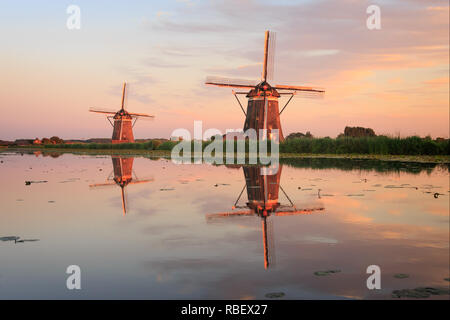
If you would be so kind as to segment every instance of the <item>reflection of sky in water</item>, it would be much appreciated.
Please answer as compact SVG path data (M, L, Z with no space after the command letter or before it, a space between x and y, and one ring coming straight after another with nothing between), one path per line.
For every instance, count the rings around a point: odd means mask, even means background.
M88 185L106 182L112 169L111 157L105 156L91 157L65 154L57 158L0 154L3 181L1 193L0 237L13 236L41 241L20 243L0 241L0 298L262 298L269 292L286 292L286 298L371 298L390 297L391 290L424 286L445 286L449 284L442 279L449 276L449 171L437 168L430 172L424 171L418 174L361 170L343 171L336 168L320 169L283 167L280 184L298 208L324 206L325 211L308 215L270 217L273 233L275 267L264 270L261 218L254 216L235 217L207 223L205 215L230 211L245 182L243 169L200 165L175 166L170 161L135 158L133 163L134 179L154 179L147 183L127 185L128 213L123 217L120 186L92 188ZM82 271L82 291L70 291L65 288L66 266L78 264ZM366 288L366 267L372 264L380 265L382 272L382 291L377 293ZM340 269L341 273L323 277L313 276L316 270ZM411 274L409 279L394 279L395 272ZM48 180L47 183L24 185L26 181ZM239 203L244 206L248 198L245 191ZM289 203L281 191L279 201L284 204ZM443 194L436 199L434 192Z

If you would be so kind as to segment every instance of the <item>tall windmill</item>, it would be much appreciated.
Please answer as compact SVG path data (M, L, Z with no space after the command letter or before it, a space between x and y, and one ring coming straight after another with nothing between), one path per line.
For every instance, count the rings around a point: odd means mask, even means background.
M264 54L262 75L260 81L221 78L217 77L207 77L205 84L223 87L229 87L241 89L250 89L250 92L238 92L232 91L236 98L245 116L244 131L251 129L255 129L258 135L261 129L266 129L268 138L272 138L272 130L278 129L280 142L284 140L280 120L280 116L291 100L297 92L305 93L310 96L319 95L325 93L324 89L304 86L278 85L272 86L267 82L273 80L274 63L276 36L275 32L265 31L265 39ZM282 94L291 96L280 112L278 100ZM248 99L247 113L246 113L237 95L239 94L245 94Z
M93 112L107 114L114 114L106 117L113 127L112 142L113 143L134 142L133 130L132 129L136 122L139 117L150 118L154 118L154 116L146 114L138 113L131 113L125 110L124 103L125 105L126 84L124 81L123 87L121 107L120 111L114 111L99 109L92 108L88 111Z
M235 203L231 210L247 208L250 210L235 211L211 214L206 215L207 222L211 222L218 219L223 218L245 216L259 216L261 219L262 235L264 254L264 265L265 269L269 268L273 263L274 257L272 253L274 251L273 234L271 220L268 218L272 215L279 216L310 214L319 211L323 211L324 207L301 209L297 209L291 200L280 185L280 181L282 165L280 164L277 173L270 175L262 175L259 167L253 166L243 167L246 182ZM247 193L248 201L245 206L237 206L245 188L247 189ZM281 205L279 201L279 189L281 189L290 204L288 205Z
M121 188L121 195L123 214L125 215L127 211L127 206L125 192L125 187L130 184L134 184L145 183L153 181L153 179L146 179L142 180L136 179L138 178L133 179L133 164L134 158L130 157L112 156L113 170L109 176L106 183L102 183L92 184L88 186L91 188L105 187L117 185ZM113 173L113 179L110 178Z

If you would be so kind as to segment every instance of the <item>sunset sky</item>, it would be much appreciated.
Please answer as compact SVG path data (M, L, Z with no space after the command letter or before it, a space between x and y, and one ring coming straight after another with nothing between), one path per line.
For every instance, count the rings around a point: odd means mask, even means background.
M155 120L138 122L135 128L135 138L168 138L174 129L185 128L193 131L193 120L203 120L203 128L234 129L243 128L244 116L229 89L204 86L204 79L209 75L258 80L261 74L265 30L277 31L277 48L275 60L275 84L313 85L326 88L324 100L296 98L281 116L284 134L309 131L316 136L337 136L346 125L372 127L377 134L449 136L449 1L401 0L314 0L255 0L81 1L21 1L0 0L0 105L2 116L0 123L0 140L54 136L70 138L110 137L113 130L103 115L87 112L90 107L120 109L122 81L128 81L130 89L126 107L129 111L149 113L156 116ZM73 3L81 8L81 30L70 30L66 27L67 7ZM381 8L381 30L368 30L366 8L373 3Z

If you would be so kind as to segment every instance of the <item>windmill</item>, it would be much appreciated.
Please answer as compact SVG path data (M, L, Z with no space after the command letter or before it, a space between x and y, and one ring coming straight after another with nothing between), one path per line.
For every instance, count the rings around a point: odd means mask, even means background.
M280 164L278 171L274 174L262 175L260 169L262 168L255 166L243 166L246 182L231 210L246 208L250 210L235 211L211 214L206 215L207 222L211 222L221 218L245 216L259 216L261 219L262 235L264 254L264 265L265 269L272 265L274 261L272 253L274 250L272 225L270 217L272 215L278 216L299 215L309 214L324 210L324 207L301 209L297 209L291 200L280 185L280 181L282 165ZM237 205L246 187L248 200L245 206L239 206ZM289 205L282 205L279 201L279 188L281 190L289 202Z
M274 62L276 35L274 32L265 31L265 41L263 67L261 80L257 81L237 79L231 79L216 77L207 77L205 84L223 87L228 87L242 89L250 89L250 92L238 92L232 91L245 116L244 130L253 129L258 133L262 130L266 129L266 133L271 140L272 137L272 130L278 129L279 140L283 142L284 138L281 127L280 116L292 99L296 93L303 93L310 97L319 96L325 92L324 89L304 86L278 85L272 86L267 82L273 80ZM247 113L246 113L237 95L239 94L245 94L248 99ZM279 104L278 99L283 95L290 96L283 108L279 112Z
M92 108L88 111L93 112L107 114L114 114L106 117L113 127L112 143L134 142L133 130L132 130L138 118L142 117L147 118L154 118L154 116L146 114L136 113L131 113L125 110L124 104L125 102L126 87L126 83L124 81L123 87L121 109L118 111L112 111Z
M125 187L130 184L134 184L145 183L153 181L153 179L148 179L140 180L136 178L134 180L132 175L133 171L133 164L134 158L130 157L112 156L113 170L109 176L106 183L101 183L93 184L89 185L90 188L105 187L117 185L121 188L121 194L123 213L125 215L127 211L127 208L125 192ZM114 176L111 180L111 174L114 174Z

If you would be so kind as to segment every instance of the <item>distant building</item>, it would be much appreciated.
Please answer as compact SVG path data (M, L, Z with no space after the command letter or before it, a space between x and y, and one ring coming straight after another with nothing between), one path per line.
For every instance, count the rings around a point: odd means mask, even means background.
M9 141L0 140L0 146L7 146L15 144L13 143L15 142Z
M16 139L14 143L15 145L22 146L28 146L33 144L34 139Z

